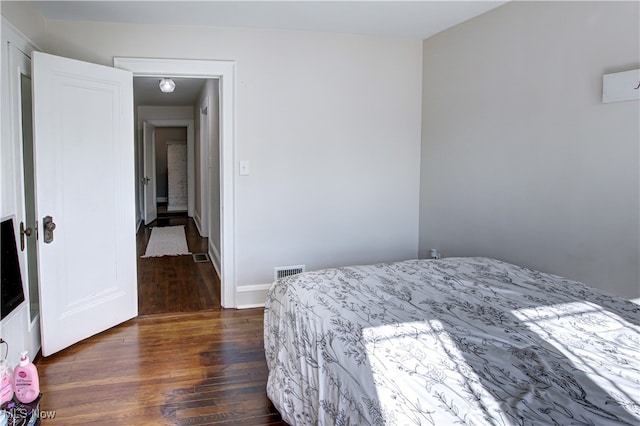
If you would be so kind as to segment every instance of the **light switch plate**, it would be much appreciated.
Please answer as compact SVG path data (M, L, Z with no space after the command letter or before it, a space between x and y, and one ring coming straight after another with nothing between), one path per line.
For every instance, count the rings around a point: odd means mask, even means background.
M239 162L239 173L242 177L243 176L249 175L249 161L245 160Z

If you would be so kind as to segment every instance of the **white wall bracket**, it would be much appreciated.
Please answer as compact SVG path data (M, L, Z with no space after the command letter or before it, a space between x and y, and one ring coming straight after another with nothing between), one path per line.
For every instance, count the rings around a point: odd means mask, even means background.
M602 102L607 103L634 100L640 100L640 69L603 75L603 89Z

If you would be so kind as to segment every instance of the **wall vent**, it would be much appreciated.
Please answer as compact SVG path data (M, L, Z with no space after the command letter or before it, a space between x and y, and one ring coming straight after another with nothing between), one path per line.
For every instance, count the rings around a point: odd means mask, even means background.
M274 278L275 280L286 277L294 275L301 273L305 271L305 265L293 265L295 266L290 266L274 267Z

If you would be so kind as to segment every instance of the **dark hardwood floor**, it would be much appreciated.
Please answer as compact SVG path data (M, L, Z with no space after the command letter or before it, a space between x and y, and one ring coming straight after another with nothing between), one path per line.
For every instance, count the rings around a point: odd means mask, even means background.
M137 234L138 250L139 306L140 316L46 358L39 356L34 360L39 372L42 393L41 410L55 411L55 419L42 419L40 425L106 424L115 425L286 425L266 395L267 370L263 346L263 309L232 310L220 308L220 283L211 263L195 263L192 256L182 256L142 259L150 233L150 227L145 227ZM194 253L207 253L207 240L200 238L192 219L172 215L150 224L155 226L185 225L189 249Z
M193 253L208 253L208 239L200 237L193 219L186 216L177 215L160 217L149 225L141 227L137 235L138 299L139 315L166 313L193 312L204 310L220 308L220 282L213 265L209 262L195 263L193 257L189 255L140 258L145 252L151 233L152 226L166 226L185 225L185 229L189 251Z
M267 373L263 347L263 308L242 310L212 310L195 313L150 315L139 317L84 341L50 357L37 359L36 364L39 371L42 393L41 410L55 410L55 419L43 419L41 425L52 424L167 425L285 425L265 393Z

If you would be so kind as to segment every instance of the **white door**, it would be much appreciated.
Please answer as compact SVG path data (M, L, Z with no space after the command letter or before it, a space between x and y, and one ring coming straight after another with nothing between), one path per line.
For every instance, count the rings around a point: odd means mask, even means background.
M155 130L154 126L145 121L143 124L143 146L144 168L143 186L144 198L144 223L147 225L157 219L157 210L156 163L155 138L154 134Z
M137 295L133 104L132 73L107 67L34 52L32 59L35 167L36 173L36 208L39 225L38 249L42 345L42 355L47 356L137 315ZM48 215L56 226L51 233L53 239L48 243L45 219Z

